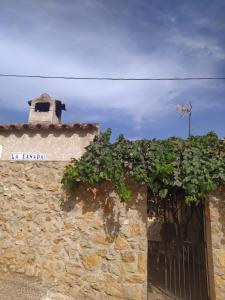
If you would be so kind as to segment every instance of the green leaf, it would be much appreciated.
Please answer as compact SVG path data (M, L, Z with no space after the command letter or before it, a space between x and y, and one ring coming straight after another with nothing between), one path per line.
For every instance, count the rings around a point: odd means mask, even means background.
M159 195L161 199L165 199L168 193L168 189L164 189L159 191Z

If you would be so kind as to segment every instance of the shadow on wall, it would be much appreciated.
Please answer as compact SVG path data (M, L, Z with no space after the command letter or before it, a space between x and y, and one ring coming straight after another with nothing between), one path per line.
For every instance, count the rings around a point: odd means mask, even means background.
M140 189L145 190L145 188L135 183L130 180L128 183L133 195L131 201L127 203L122 203L118 198L118 196L115 192L110 182L103 183L95 187L90 188L90 187L86 185L79 186L73 189L64 189L66 195L66 199L62 199L61 205L61 209L66 212L71 211L78 205L82 207L82 213L85 214L89 212L102 213L103 223L104 230L106 234L107 241L112 242L115 240L119 233L122 225L120 219L124 219L124 217L128 216L128 210L130 209L137 210L139 218L141 218L144 223L146 222L146 206L139 202L143 201L143 199L140 195Z

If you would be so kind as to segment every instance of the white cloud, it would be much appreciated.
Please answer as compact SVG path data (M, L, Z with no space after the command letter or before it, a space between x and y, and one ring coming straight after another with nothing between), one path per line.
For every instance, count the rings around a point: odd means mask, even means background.
M199 35L195 36L181 35L180 33L176 35L175 35L171 38L171 42L178 45L182 47L193 51L197 51L199 55L206 54L204 55L209 55L209 54L214 58L220 60L225 60L225 54L224 47L218 44L218 42L214 39L210 37L206 37L200 36Z

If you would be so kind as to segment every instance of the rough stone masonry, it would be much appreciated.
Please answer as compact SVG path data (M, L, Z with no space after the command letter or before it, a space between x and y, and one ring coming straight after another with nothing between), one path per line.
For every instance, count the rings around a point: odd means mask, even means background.
M77 300L86 300L90 299L107 300L125 299L129 300L147 300L147 269L146 192L145 187L129 182L133 193L133 198L130 204L121 203L109 184L104 184L95 190L84 186L75 191L69 192L64 190L61 185L61 180L65 166L65 162L19 162L1 161L0 166L0 197L1 201L0 212L0 267L1 273L12 274L23 274L40 280L42 285L52 292L59 293Z
M212 300L225 300L225 187L220 187L217 191L210 195L208 203L208 208L206 211L206 236L208 255L209 281L210 287L210 295Z

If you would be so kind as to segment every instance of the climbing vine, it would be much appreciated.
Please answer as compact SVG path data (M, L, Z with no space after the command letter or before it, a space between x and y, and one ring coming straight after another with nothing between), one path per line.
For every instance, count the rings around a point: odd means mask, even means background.
M122 201L129 201L132 195L127 183L126 178L131 177L138 183L147 185L151 192L156 202L165 199L169 200L181 195L186 203L197 203L206 197L208 193L225 183L225 144L223 140L219 140L216 134L211 132L204 136L192 136L186 140L172 137L166 140L144 140L131 141L126 139L121 134L114 143L110 143L111 129L107 129L104 133L100 134L86 149L85 153L79 160L73 159L70 164L66 169L62 181L67 188L76 187L84 183L90 186L95 186L104 181L110 181Z

